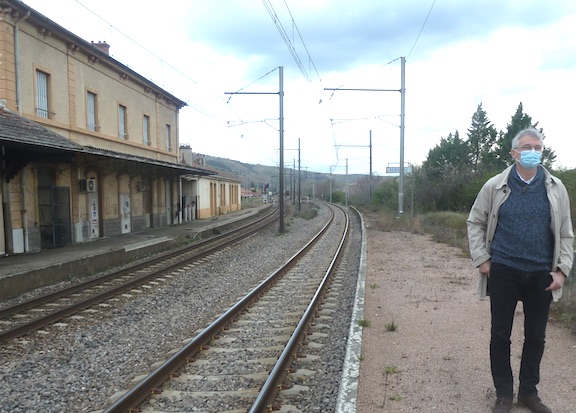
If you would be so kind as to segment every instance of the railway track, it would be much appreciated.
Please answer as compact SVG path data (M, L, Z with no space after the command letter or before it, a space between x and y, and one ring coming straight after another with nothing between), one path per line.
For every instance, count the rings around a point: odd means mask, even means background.
M308 244L245 296L166 360L160 361L157 369L145 377L139 379L138 384L118 398L104 411L108 413L117 412L147 412L180 411L241 413L239 412L267 412L280 409L280 403L293 412L299 411L297 407L289 407L289 403L298 404L298 397L305 397L305 386L295 384L300 380L298 374L286 381L291 388L280 391L293 362L304 356L307 344L312 343L314 347L321 347L323 322L330 318L331 298L331 283L334 278L338 285L346 273L338 270L346 240L349 234L349 217L342 209L332 207L334 211L331 219ZM306 375L306 368L295 373Z
M146 261L69 287L4 309L0 310L0 342L5 341L22 336L90 308L109 299L150 283L165 282L163 276L209 256L251 235L274 222L277 218L278 214L277 208L272 208L261 216L248 218L238 227L226 232L215 236L161 255Z

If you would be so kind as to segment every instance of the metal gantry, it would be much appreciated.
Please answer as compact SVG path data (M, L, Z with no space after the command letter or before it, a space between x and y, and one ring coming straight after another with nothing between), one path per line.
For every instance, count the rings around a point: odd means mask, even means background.
M401 103L400 126L400 159L399 182L398 205L398 214L399 216L403 215L404 185L404 140L405 118L405 64L406 58L401 56L401 85L400 89L370 89L348 88L324 88L324 90L341 91L357 91L380 92L388 92L392 91L401 93Z
M238 94L279 94L279 171L279 190L280 194L279 199L279 206L280 210L279 219L279 232L280 234L284 233L284 132L283 99L284 93L283 82L284 84L283 75L283 66L279 66L279 92L224 92L231 95Z

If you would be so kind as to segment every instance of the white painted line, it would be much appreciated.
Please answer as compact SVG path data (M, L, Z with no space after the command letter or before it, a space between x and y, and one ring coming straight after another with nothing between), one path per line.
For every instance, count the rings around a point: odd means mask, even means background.
M164 236L163 237L155 238L144 241L134 244L128 245L124 247L125 252L127 252L154 245L160 243L162 243L173 239L168 237Z
M364 314L365 294L366 262L366 226L365 228L363 217L360 215L362 231L362 244L359 271L356 290L355 303L352 316L347 347L338 397L336 409L336 413L352 413L356 412L361 353L362 347L362 328L358 322L363 319Z

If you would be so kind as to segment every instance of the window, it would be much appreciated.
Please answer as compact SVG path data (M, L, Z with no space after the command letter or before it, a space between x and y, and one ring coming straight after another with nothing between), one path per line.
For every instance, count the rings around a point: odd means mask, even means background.
M168 123L166 126L166 150L170 151L171 149L171 127Z
M47 119L49 118L49 74L38 70L36 72L36 116Z
M91 131L95 131L99 130L99 126L96 124L97 116L97 95L91 92L87 92L87 128Z
M128 138L127 127L127 109L124 105L119 105L118 112L119 137L123 139L127 139Z
M144 114L143 119L143 143L146 145L151 145L150 136L150 117Z

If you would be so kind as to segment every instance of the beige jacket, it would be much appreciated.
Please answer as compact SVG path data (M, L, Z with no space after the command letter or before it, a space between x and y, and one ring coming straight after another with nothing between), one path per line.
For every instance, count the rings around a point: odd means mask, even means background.
M512 165L501 173L493 177L486 182L478 194L467 220L469 247L474 267L478 267L491 257L491 245L497 225L499 208L509 196L510 190L507 183L510 172L514 169ZM568 277L573 264L573 247L574 237L571 220L569 198L565 187L563 183L543 168L545 176L545 183L551 211L551 229L554 235L554 245L553 264L551 271L558 269ZM487 278L484 274L480 274L478 288L478 294L482 297L486 297ZM562 289L552 291L554 301L558 301L562 294Z

